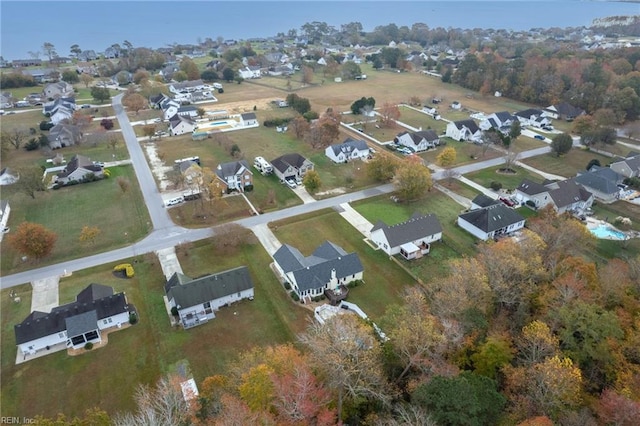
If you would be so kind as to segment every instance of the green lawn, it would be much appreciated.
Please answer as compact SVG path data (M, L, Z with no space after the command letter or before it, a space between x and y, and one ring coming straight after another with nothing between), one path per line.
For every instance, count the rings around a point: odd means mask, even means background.
M447 137L441 138L441 145L435 149L434 149L418 154L429 163L436 164L437 157L445 147L453 147L456 151L456 161L454 165L456 166L477 161L482 161L502 156L505 154L490 148L484 149L482 146L467 142L461 141L456 141Z
M445 133L447 123L441 120L436 120L425 114L404 106L400 108L400 116L399 121L400 121L416 128L422 128L423 130L432 129L439 135Z
M24 221L40 223L57 233L58 239L51 255L36 265L31 261L21 262L19 254L10 247L6 237L2 242L1 270L3 275L76 258L125 246L142 238L150 231L151 227L146 207L137 183L133 168L129 166L111 167L111 178L91 183L81 184L36 194L36 198L32 199L21 193L4 191L2 196L10 202L11 213L8 225L11 229L15 229ZM78 240L81 230L84 225L97 226L101 231L93 245L83 245ZM123 194L115 180L119 175L131 181L131 187L127 193Z
M498 172L501 166L481 170L466 174L465 177L487 188L491 188L491 183L495 181L501 183L503 189L512 190L516 188L520 184L523 179L528 179L535 182L542 183L544 178L534 173L519 167L514 167L516 174L506 174Z
M568 178L576 176L577 172L584 170L589 162L593 159L598 159L603 166L607 165L611 162L611 158L586 150L573 148L570 152L559 157L551 153L523 160L522 162L533 167L546 172L563 176Z
M363 236L333 210L325 210L315 213L271 224L271 228L281 242L289 244L300 250L304 256L308 256L320 245L327 240L339 245L348 253L357 252L364 268L364 285L356 287L350 290L348 300L357 304L370 316L375 320L381 316L389 304L400 303L403 288L415 284L414 279L401 268L390 260L383 252L374 250L364 242Z

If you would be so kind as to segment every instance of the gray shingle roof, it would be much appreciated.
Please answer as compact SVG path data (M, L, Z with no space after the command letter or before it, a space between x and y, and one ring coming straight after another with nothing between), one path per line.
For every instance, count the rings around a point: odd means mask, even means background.
M442 227L437 217L433 213L424 215L420 213L416 212L411 218L404 222L389 226L380 221L372 228L372 232L379 229L382 229L391 247L396 247L406 243L415 241L421 238L437 234L442 232Z
M490 206L495 204L499 204L501 202L497 200L495 200L484 194L479 194L472 200L472 204L474 204L481 207L481 208Z
M465 127L473 134L474 134L480 130L478 126L473 119L467 119L465 120L455 121L454 124L458 129L461 129Z
M458 217L463 219L484 232L489 233L509 226L524 220L522 216L514 210L501 203L478 209L462 214Z
M98 328L97 321L97 312L93 310L81 314L66 318L65 321L67 332L67 336L70 338L80 335L87 332L95 330Z
M281 156L271 161L272 166L281 172L286 171L289 166L298 169L303 166L303 165L306 160L302 155L295 153L289 153Z
M543 185L532 181L528 179L524 179L516 189L528 195L535 195L550 191L549 189Z
M558 188L549 191L549 194L553 200L556 207L561 208L568 206L579 201L586 201L593 195L583 187L574 178L567 180L557 182Z
M242 120L255 120L256 118L256 117L255 113L242 113L241 116Z
M608 167L600 167L594 166L590 171L586 171L578 175L574 180L587 188L590 188L606 194L614 194L619 191L617 184L622 181L623 177Z
M342 248L328 241L326 241L314 251L312 255L306 258L295 248L285 244L277 250L273 257L286 274L290 272L294 275L299 291L311 290L322 287L330 281L334 269L337 279L348 277L363 271L363 267L359 258L356 253L351 253L347 254Z
M539 117L543 114L543 110L536 109L530 108L532 109L526 109L515 113L516 116L521 117L528 119L530 119L534 116Z
M361 140L357 140L350 138L348 138L340 144L331 145L331 148L336 156L342 152L347 153L353 152L355 150L363 151L368 149L368 146L365 141Z
M14 330L17 344L22 344L43 337L66 330L66 319L75 316L91 311L95 311L97 320L105 318L128 311L128 306L124 293L113 294L113 289L107 287L110 291L109 295L89 301L86 299L91 293L95 296L103 295L109 292L105 290L93 288L87 291L87 288L80 293L82 301L77 300L71 303L60 306L55 308L49 313L34 311L21 323L14 326ZM93 284L88 287L96 286Z
M242 266L233 269L195 279L190 279L184 275L176 273L171 277L167 283L167 298L175 300L176 305L182 308L198 305L208 301L219 299L232 294L237 293L253 288L254 286L247 267Z
M216 175L224 180L228 177L236 175L243 167L249 171L252 175L252 173L249 168L249 166L246 160L242 160L238 161L231 162L219 164L215 171Z

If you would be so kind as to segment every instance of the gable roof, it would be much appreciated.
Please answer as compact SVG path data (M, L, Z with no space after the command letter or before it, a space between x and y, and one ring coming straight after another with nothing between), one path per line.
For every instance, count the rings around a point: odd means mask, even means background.
M574 106L566 102L563 102L552 106L558 114L569 117L576 117L582 115L585 111L582 109Z
M295 153L289 153L281 156L271 161L272 166L281 172L286 171L288 167L292 167L298 169L303 166L303 165L306 160L306 158L299 154Z
M372 229L371 232L381 229L385 236L391 247L399 246L406 243L415 241L420 238L437 234L442 232L442 227L437 217L432 213L424 215L416 211L411 218L404 222L389 226L380 220Z
M482 208L459 215L459 218L463 219L477 228L487 233L489 233L519 222L525 220L519 213L501 203Z
M298 286L299 291L315 289L323 286L330 281L334 272L337 279L343 278L363 272L363 267L359 258L356 253L347 253L340 247L328 241L326 241L315 250L311 256L305 257L295 248L286 244L280 247L276 252L273 257L280 267L286 273L292 273Z
M65 177L69 175L79 168L82 168L92 172L100 172L102 169L102 167L93 164L89 158L85 156L81 155L74 155L68 163L63 171L56 176L61 177Z
M255 113L242 113L241 116L242 120L255 120L256 118L256 117Z
M495 204L499 204L501 202L490 197L484 194L479 194L472 200L472 204L479 206L482 208L490 206Z
M17 344L25 343L36 339L67 330L67 318L74 317L94 310L96 321L128 311L128 306L124 293L113 294L113 288L92 283L80 293L74 302L53 308L50 313L34 311L21 323L14 326L14 330ZM89 297L97 297L90 301Z
M247 267L242 266L236 268L194 279L189 278L185 275L176 272L167 282L165 287L168 299L174 299L178 309L190 307L221 298L253 288L254 286Z
M615 176L611 176L610 173L597 173L601 170L608 170L616 175L618 174L608 168L583 173L574 178L576 182L584 186L598 191L605 194L614 194L618 192L620 188L617 185L618 180Z
M507 111L502 111L494 113L495 117L496 117L503 123L508 120L514 120L515 117L510 113Z
M342 152L349 153L357 150L362 151L370 149L364 140L359 140L348 138L340 144L335 144L330 146L336 156Z
M560 208L565 207L579 201L587 201L593 195L581 185L574 178L563 181L556 182L557 188L549 191L549 194L553 200L556 207Z
M516 189L519 191L524 193L528 195L535 195L550 191L549 189L543 185L532 181L528 179L524 179Z
M530 108L531 109L527 109L520 111L516 112L515 115L516 116L524 118L529 119L534 116L540 117L543 113L543 111L538 109Z
M175 114L170 118L169 119L169 124L172 129L174 129L183 122L189 125L195 125L195 122L190 116L186 115Z
M249 168L249 166L246 160L242 160L238 161L231 162L219 164L215 171L217 176L224 180L228 177L237 175L243 168L249 171L249 173L253 174Z
M453 122L454 125L459 129L467 128L473 134L480 131L480 130L478 126L473 119L466 119L466 120L462 120Z
M96 311L92 310L81 314L65 318L65 324L67 332L67 336L71 338L87 332L95 330L98 328L97 323L98 320Z

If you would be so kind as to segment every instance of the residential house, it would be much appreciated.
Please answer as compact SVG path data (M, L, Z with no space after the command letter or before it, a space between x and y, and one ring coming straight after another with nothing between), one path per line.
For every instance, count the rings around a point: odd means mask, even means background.
M609 167L602 167L594 166L587 171L582 171L573 179L594 195L595 198L606 203L614 202L618 199L621 193L621 189L618 185L622 183L624 177Z
M322 295L326 291L337 293L349 283L363 278L363 266L356 253L347 253L340 247L326 240L322 245L315 250L310 257L304 257L295 247L285 244L278 249L273 256L275 268L283 279L290 284L293 292L303 301L309 301L313 297Z
M458 141L477 141L481 140L482 132L474 120L470 119L465 119L467 120L462 120L448 123L446 129L446 136Z
M55 83L50 83L45 86L43 90L44 97L47 99L66 98L71 98L75 95L74 89L72 85L64 81L60 81Z
M442 227L437 217L433 214L423 214L416 212L409 220L395 225L387 225L382 221L378 221L373 227L370 232L370 239L382 250L390 256L400 253L405 258L409 260L419 258L429 253L432 243L442 239Z
M457 222L460 227L481 240L493 239L501 236L510 234L523 228L526 220L515 210L510 208L500 203L463 213L458 216Z
M551 125L552 124L552 120L543 110L530 108L515 113L516 118L520 121L521 125L526 126L530 126L540 128Z
M198 109L196 106L190 105L185 105L187 106L182 106L177 109L176 113L179 115L194 118L198 116Z
M337 163L345 163L357 159L366 159L370 154L371 150L364 140L356 140L351 138L347 138L342 143L331 145L325 149L325 155L333 161Z
M525 179L515 190L515 198L520 202L524 204L533 204L536 209L551 205L557 213L561 213L573 211L580 211L591 207L593 203L594 197L592 193L586 189L578 182L574 178L558 182L549 182L543 185Z
M74 182L82 182L94 178L102 178L104 175L103 167L92 163L88 157L80 155L74 155L70 161L69 161L64 170L55 177L55 183L65 185Z
M41 66L43 62L39 59L32 58L30 59L23 59L13 60L12 63L12 67L15 68L19 68L33 66Z
M614 162L610 164L610 168L614 171L618 173L627 178L638 177L640 176L640 153L631 152L624 159Z
M1 170L0 171L0 186L10 185L13 184L19 180L19 174L15 173L6 167Z
M484 194L479 194L471 201L471 205L470 210L475 210L480 209L491 206L496 204L500 204L501 202L488 196Z
M200 79L194 80L173 83L169 85L169 91L172 93L177 94L183 91L191 92L204 90L209 89L209 86Z
M77 57L78 61L87 62L93 61L97 59L99 57L98 56L94 50L83 50Z
M194 279L177 272L172 275L165 285L166 298L170 307L176 309L180 323L186 329L203 324L214 318L216 313L220 308L245 299L254 299L254 286L247 267L242 266L236 268Z
M10 213L10 206L8 201L6 200L0 200L0 242L2 239L3 234L4 236L4 230L6 229Z
M585 111L566 102L563 102L558 104L549 106L544 110L545 114L550 117L554 119L562 119L568 121L572 121L579 116L585 114Z
M486 119L480 122L479 126L481 130L488 130L492 128L504 133L508 133L512 124L517 118L510 113L506 111L499 112L493 113L486 117Z
M63 122L54 125L49 131L47 137L49 142L49 146L51 149L55 149L72 146L82 142L83 138L83 133L79 126L74 125Z
M432 130L424 130L410 133L406 131L398 134L394 139L395 143L405 146L416 152L424 151L440 145L440 140L436 132Z
M261 77L261 68L257 66L247 66L238 70L238 74L241 78L246 79L256 79Z
M39 68L35 69L26 69L22 70L22 74L32 76L36 83L42 83L54 81L58 80L60 75L58 69L48 68Z
M196 123L190 116L180 115L176 113L169 120L169 130L172 135L179 135L191 133L197 128Z
M73 114L76 110L76 104L74 98L57 98L53 101L45 103L43 106L43 114L51 119L51 121L54 125L57 124L63 120L67 120L72 118Z
M61 346L65 348L82 348L87 343L98 343L102 341L102 334L104 330L109 329L117 330L129 322L130 314L135 312L135 308L129 304L124 292L114 294L113 287L93 283L88 286L78 294L75 301L52 309L50 313L34 311L21 323L14 326L15 336L19 354L32 355L51 350L55 350L54 346Z
M160 107L163 112L163 119L168 120L175 115L177 115L180 107L181 109L181 104L178 102L170 98L165 98L159 102Z
M158 94L150 96L149 99L149 104L151 108L156 109L162 109L161 104L164 102L170 101L172 99L162 93L158 93Z
M459 101L455 101L450 105L451 109L457 110L461 110L462 108L462 106L460 102Z
M313 170L314 164L310 161L301 155L296 153L290 153L279 157L271 161L275 173L281 181L292 178L295 179L301 179L309 170Z
M241 115L241 121L242 125L246 127L251 126L258 126L259 124L255 113L244 113L242 114Z
M253 175L246 160L242 160L238 161L230 162L218 165L215 171L216 175L224 184L223 192L228 193L232 191L238 191L243 192L253 187Z
M11 92L2 92L0 95L0 108L11 108L13 107L14 97L13 97Z

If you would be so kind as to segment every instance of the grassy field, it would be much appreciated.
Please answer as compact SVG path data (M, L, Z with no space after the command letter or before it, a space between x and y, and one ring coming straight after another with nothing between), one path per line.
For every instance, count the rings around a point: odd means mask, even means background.
M417 128L421 128L424 130L431 129L435 131L437 135L443 134L446 130L447 122L440 120L436 120L426 114L419 112L407 107L400 107L400 116L399 121L408 124L413 127Z
M1 270L4 275L80 257L127 245L144 237L151 230L148 214L131 165L110 168L111 178L95 182L68 187L36 194L36 198L32 199L21 193L9 193L3 190L3 198L9 201L11 208L11 213L8 226L14 230L23 221L40 223L57 233L58 239L51 255L36 265L32 261L22 262L19 254L10 247L5 237L2 242ZM83 245L78 240L81 230L84 225L97 226L101 231L93 245ZM131 181L131 187L127 193L122 193L115 180L119 175Z
M256 244L249 245L232 254L216 252L207 241L189 247L188 252L179 251L180 261L186 274L195 277L243 265L248 265L255 287L255 301L244 301L219 311L215 319L206 324L187 331L171 328L162 299L164 279L157 260L151 255L139 257L135 263L136 277L128 280L115 278L107 265L75 273L72 277L64 278L60 285L60 302L65 303L72 301L80 290L92 282L113 286L116 291L125 291L129 302L134 304L138 310L140 321L137 325L109 335L109 343L104 347L76 357L60 352L19 365L14 364L16 352L13 325L21 321L29 314L30 286L16 287L16 294L22 298L20 303L11 302L6 290L2 292L1 308L2 328L2 376L1 381L3 415L33 416L37 414L53 417L61 410L68 415L79 415L90 405L98 406L112 414L120 410L129 410L134 407L133 396L136 383L152 384L178 361L187 360L198 384L207 376L224 372L228 362L236 357L238 352L256 345L270 345L294 341L295 335L305 328L310 312L291 301L268 266L271 260L262 247ZM36 376L41 380L21 379Z
M395 263L391 262L383 252L374 250L364 242L363 236L333 210L325 210L289 220L272 223L271 228L282 243L290 244L300 250L304 256L308 256L320 245L327 240L339 245L348 253L357 252L364 268L364 285L356 287L350 290L348 300L359 305L367 314L375 320L381 316L389 304L400 303L403 288L415 284L414 279Z
M514 166L515 174L509 174L499 173L500 166L466 174L465 177L487 188L491 187L491 182L499 182L502 184L502 188L508 190L513 190L520 184L523 179L528 179L532 181L540 183L544 180L541 176L522 168Z
M569 178L576 176L578 171L583 171L592 159L598 159L604 167L611 162L610 158L587 150L574 148L568 153L559 157L551 153L526 159L522 161L524 163L540 170Z
M484 153L482 147L468 142L458 141L448 138L441 138L441 145L435 149L434 149L418 154L429 163L436 164L437 162L437 157L445 147L453 147L456 151L456 161L454 165L456 166L477 161L482 161L503 156L504 154L496 150L490 148L486 149Z

